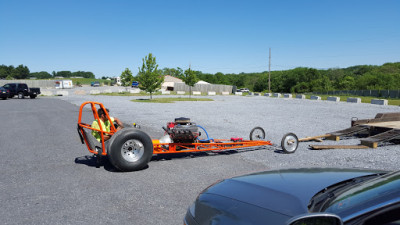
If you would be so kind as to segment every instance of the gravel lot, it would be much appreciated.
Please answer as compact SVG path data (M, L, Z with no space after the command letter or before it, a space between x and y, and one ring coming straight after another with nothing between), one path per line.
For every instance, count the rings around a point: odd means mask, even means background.
M381 112L396 112L400 108L393 106L384 106L291 99L280 99L264 97L224 96L212 96L213 102L180 102L169 104L136 103L129 101L138 97L120 97L83 95L73 94L79 88L69 91L70 95L61 97L40 97L36 99L12 99L1 102L0 113L3 131L0 137L0 162L3 167L0 176L0 216L3 224L169 224L181 224L187 208L194 200L199 192L219 179L258 171L285 168L313 167L370 168L376 169L399 170L400 146L386 146L375 149L350 150L346 149L318 151L308 149L309 143L300 143L298 150L293 154L282 154L279 148L268 148L236 153L184 156L175 156L168 158L155 158L149 163L149 167L141 171L126 173L116 172L106 161L103 167L97 169L91 156L80 142L76 130L79 108L84 101L96 101L101 102L110 109L113 116L118 117L126 123L137 123L155 139L163 135L162 126L180 116L190 117L192 121L205 127L212 138L248 137L250 130L256 126L262 126L266 131L268 140L279 145L283 135L288 132L294 132L300 137L318 135L349 127L351 117L370 118ZM339 144L358 144L359 140L344 140ZM86 122L91 122L92 118L85 116ZM324 144L333 144L336 142L325 141ZM81 90L90 90L89 86Z

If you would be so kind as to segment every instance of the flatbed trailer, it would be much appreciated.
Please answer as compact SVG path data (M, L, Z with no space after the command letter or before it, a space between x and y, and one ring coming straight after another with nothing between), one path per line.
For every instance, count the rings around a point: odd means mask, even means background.
M94 120L99 120L98 109L102 108L105 113L108 120L112 122L111 118L103 104L99 102L88 101L83 103L80 107L79 117L77 126L77 130L81 140L82 144L86 144L88 151L96 156L99 163L101 156L107 156L113 166L122 171L133 171L143 169L148 163L153 155L162 154L188 153L214 151L221 151L259 146L274 146L271 142L265 140L265 131L260 127L253 128L250 133L250 140L245 140L242 138L197 140L191 143L163 143L161 139L151 139L146 133L139 129L135 128L124 128L117 132L116 125L111 123L110 132L105 131L105 128L99 123L100 129L94 129L89 124L82 122L82 115L85 107L88 106L92 111ZM292 133L288 133L282 139L281 144L282 148L285 153L291 153L295 152L298 146L298 139L296 135ZM99 132L101 137L101 142L98 142L91 133L93 131ZM110 139L105 143L104 139L105 134L112 135Z
M377 148L381 144L392 141L396 140L400 140L400 113L378 113L375 118L369 119L363 119L359 120L354 117L351 120L351 127L341 130L313 137L310 137L299 139L300 142L306 141L319 140L319 138L324 138L330 140L338 141L343 138L346 137L362 136L359 145L310 145L311 149L319 150L328 149L354 149L373 148Z

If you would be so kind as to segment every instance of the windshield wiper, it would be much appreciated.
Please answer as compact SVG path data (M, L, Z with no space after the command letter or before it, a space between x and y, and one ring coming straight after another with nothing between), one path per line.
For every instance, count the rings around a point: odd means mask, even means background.
M365 176L359 177L358 177L340 182L325 188L312 197L308 205L308 208L310 212L320 212L323 206L327 203L334 199L337 195L350 188L357 184L362 183L368 180L375 178L375 177L383 175L385 173L379 174L381 173L377 174L373 174Z

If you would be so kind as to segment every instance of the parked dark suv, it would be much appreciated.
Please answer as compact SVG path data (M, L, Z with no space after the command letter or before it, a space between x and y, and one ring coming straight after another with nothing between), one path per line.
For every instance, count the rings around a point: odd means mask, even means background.
M37 97L38 94L40 94L40 88L29 88L27 84L23 83L8 83L3 86L3 87L8 90L9 90L9 98L11 98L15 96L16 95L21 99L25 97L25 96L29 96L33 99Z
M2 87L0 87L0 98L3 98L1 99L6 100L9 96L9 90L6 89Z

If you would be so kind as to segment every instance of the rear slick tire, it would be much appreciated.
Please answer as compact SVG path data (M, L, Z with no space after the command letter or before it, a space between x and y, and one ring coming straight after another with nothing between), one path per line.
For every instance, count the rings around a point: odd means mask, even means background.
M127 172L140 170L146 167L152 156L153 152L153 144L151 138L144 132L140 130L133 128L124 128L113 135L109 141L108 145L109 147L108 152L108 156L111 164L117 169L121 171Z

